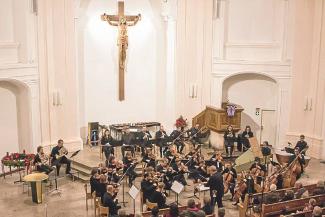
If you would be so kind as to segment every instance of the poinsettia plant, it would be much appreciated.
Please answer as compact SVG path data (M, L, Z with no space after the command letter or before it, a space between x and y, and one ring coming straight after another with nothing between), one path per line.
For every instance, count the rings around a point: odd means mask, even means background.
M25 151L22 153L12 153L10 154L7 152L6 156L3 157L1 161L4 166L19 167L29 166L33 160L35 156L34 154L26 154Z

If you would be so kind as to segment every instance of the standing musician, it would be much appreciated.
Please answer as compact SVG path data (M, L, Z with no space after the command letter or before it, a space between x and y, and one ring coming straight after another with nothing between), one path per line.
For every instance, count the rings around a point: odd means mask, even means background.
M254 136L252 130L251 132L251 128L248 124L245 128L245 131L242 133L241 138L242 140L241 141L244 147L244 150L246 150L250 148L250 144L248 139L253 137Z
M234 143L236 139L235 133L232 126L230 124L227 128L226 132L224 134L224 143L227 155L228 156L232 156L234 145Z
M162 157L167 150L168 148L167 146L168 136L165 130L164 129L164 128L161 124L159 131L156 132L155 137L157 141L157 144L160 148L160 157Z
M164 189L164 185L163 183L159 183L156 189L150 196L149 201L152 203L157 203L159 209L162 209L168 207L166 204L166 195L163 193Z
M176 129L170 134L170 138L175 144L177 148L177 151L180 153L182 153L183 150L185 145L184 146L183 140L182 142L184 132L182 131L180 127L176 127L178 128Z
M232 197L231 200L233 200L234 194L235 184L236 186L237 173L235 169L234 169L232 164L230 163L232 162L227 162L226 164L225 162L225 167L226 167L222 173L222 174L224 178L224 182L225 188L227 187L231 193Z
M200 143L200 139L201 137L200 132L200 128L199 124L196 124L195 126L191 128L187 131L188 135L190 138L190 140L194 147L195 147L195 145Z
M147 147L151 147L153 146L149 144L149 141L152 137L150 133L147 129L148 128L144 126L142 129L142 130L139 135L139 136L141 140L141 152L143 157L145 154L145 150Z
M102 150L105 154L106 159L108 159L110 155L114 155L114 147L113 149L112 144L113 138L112 138L108 129L107 128L104 132L104 136L102 136L101 140L101 144L103 148Z
M123 129L122 136L122 140L123 144L121 148L123 158L125 156L125 152L126 150L130 150L133 155L134 155L135 149L132 143L134 139L133 135L131 134L129 129L128 127L124 127Z
M222 174L218 171L217 170L215 166L211 166L209 169L210 171L210 175L211 175L208 181L205 185L205 186L210 188L211 206L215 207L215 203L217 203L218 207L218 208L223 207L222 200L222 198L224 194L224 189L223 178Z
M137 163L135 160L136 160L136 158L132 158L131 152L130 154L129 151L123 159L123 161L124 167L123 172L127 174L129 178L129 185L131 188L132 184L132 183L135 179L137 174L136 174L134 170Z
M289 159L288 165L289 165L297 158L298 163L300 168L295 168L297 169L293 168L293 169L298 171L300 171L296 173L296 179L298 180L301 176L301 175L304 171L304 165L306 164L304 154L302 152L304 151L300 151L300 150L297 146L294 151L294 155L291 155Z
M37 171L46 173L47 175L53 171L53 168L49 166L49 157L45 154L42 146L38 146L37 149L37 154L35 156L33 164L37 166L36 167Z
M57 175L59 175L59 172L62 164L66 164L66 174L70 174L71 176L70 170L71 172L71 162L66 156L68 153L67 149L63 146L64 142L61 138L60 140L59 138L57 146L54 147L51 152L52 161L52 165L56 166L57 170Z

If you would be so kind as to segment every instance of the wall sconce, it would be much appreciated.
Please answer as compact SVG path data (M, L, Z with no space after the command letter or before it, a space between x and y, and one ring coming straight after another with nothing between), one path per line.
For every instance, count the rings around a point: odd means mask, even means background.
M197 84L191 84L189 87L189 97L192 98L197 98L198 86Z
M61 94L59 90L55 90L54 92L53 90L53 106L58 106L62 105L62 98Z

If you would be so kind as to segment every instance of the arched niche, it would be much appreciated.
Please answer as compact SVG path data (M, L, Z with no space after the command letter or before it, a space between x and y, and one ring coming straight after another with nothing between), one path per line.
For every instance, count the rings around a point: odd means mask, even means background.
M24 150L29 151L27 152L33 151L32 136L31 111L31 99L29 87L25 84L17 80L11 79L0 79L0 99L2 102L2 114L1 112L2 119L0 127L5 129L0 131L1 138L0 153L2 155L6 152L21 152Z
M241 124L243 129L246 125L250 125L257 139L261 142L267 140L273 145L275 145L277 141L277 133L278 129L277 125L279 85L275 79L265 74L252 72L245 72L241 73L237 73L225 78L222 84L222 102L228 101L240 105L245 109L243 110Z

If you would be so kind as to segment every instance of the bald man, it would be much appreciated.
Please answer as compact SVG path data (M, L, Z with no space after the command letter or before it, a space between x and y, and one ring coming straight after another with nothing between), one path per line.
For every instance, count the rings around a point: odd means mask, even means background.
M223 207L222 200L222 199L224 192L223 178L222 174L218 171L217 170L215 166L212 166L209 168L210 172L210 177L206 185L205 186L210 188L211 205L214 207L216 202L218 204L218 208Z
M109 216L114 217L118 217L118 211L121 207L117 205L117 201L114 201L114 189L112 185L107 185L107 192L104 193L103 199L103 203L104 207L108 207L109 209Z

